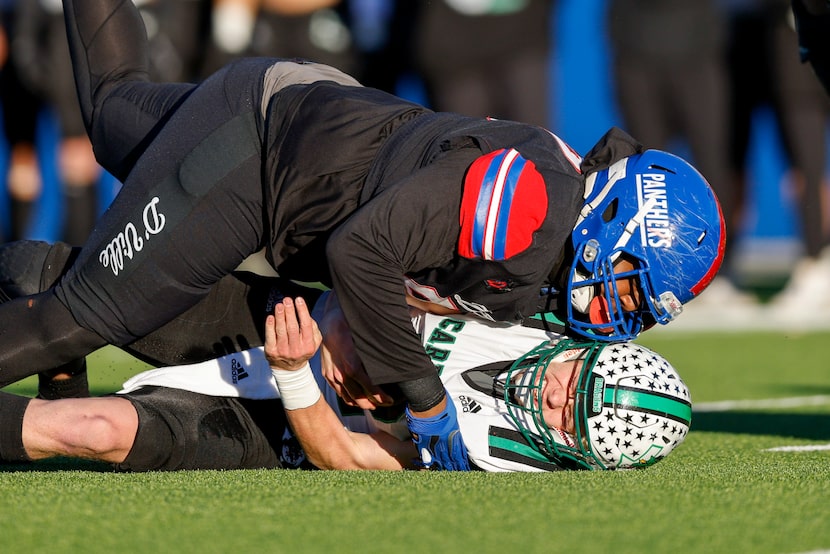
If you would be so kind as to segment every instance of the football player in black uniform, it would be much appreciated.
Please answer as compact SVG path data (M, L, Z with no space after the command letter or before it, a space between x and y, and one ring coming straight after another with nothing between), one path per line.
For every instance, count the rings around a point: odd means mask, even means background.
M248 256L264 248L268 262L283 278L324 283L335 288L362 364L374 385L395 385L408 401L416 444L437 467L466 467L464 447L447 439L458 426L448 409L443 385L410 324L407 301L439 310L471 313L489 320L517 322L536 313L540 301L555 305L574 332L613 341L630 339L652 323L668 323L710 282L721 265L726 235L718 202L704 178L686 162L665 152L649 151L619 129L611 129L583 159L555 134L533 125L439 113L361 84L329 66L300 61L258 58L235 61L199 84L153 83L147 79L145 29L130 0L64 0L64 12L81 108L99 163L125 184L68 272L53 289L0 305L0 386L78 359L104 344L129 345L191 308Z

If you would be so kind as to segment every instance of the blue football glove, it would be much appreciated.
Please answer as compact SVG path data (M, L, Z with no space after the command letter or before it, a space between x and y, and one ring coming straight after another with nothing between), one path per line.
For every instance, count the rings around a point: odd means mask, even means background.
M466 447L464 443L459 429L456 410L454 404L447 394L446 407L440 414L426 418L414 417L407 406L406 411L407 424L420 457L416 464L425 469L466 471L470 470Z

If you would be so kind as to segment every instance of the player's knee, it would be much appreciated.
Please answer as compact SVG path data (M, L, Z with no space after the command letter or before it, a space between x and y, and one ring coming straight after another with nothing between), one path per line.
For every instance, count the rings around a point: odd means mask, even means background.
M137 418L131 415L116 411L101 411L97 412L77 414L72 424L64 426L63 431L59 438L61 444L61 448L66 456L84 458L112 462L121 462L129 452L134 441L137 425Z

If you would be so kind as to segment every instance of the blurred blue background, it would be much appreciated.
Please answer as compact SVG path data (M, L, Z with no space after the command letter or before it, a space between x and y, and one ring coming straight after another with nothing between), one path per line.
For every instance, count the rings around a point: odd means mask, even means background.
M579 152L586 152L608 128L622 123L615 104L609 64L608 37L605 26L606 0L561 0L551 23L551 31L554 41L550 68L552 119L550 128ZM761 110L755 116L749 172L751 182L746 216L741 228L729 230L732 236L740 235L746 239L739 241L738 267L746 282L783 277L798 254L798 222L785 179L785 164L771 113ZM38 151L52 154L41 157L41 169L44 179L44 191L37 205L29 234L31 239L56 240L59 236L62 222L61 200L57 178L57 126L53 116L47 112L41 116ZM120 184L106 174L99 188L100 206L105 207L116 194ZM399 94L422 102L416 79L402 82ZM0 171L5 172L8 156L5 143L0 141ZM8 199L4 189L0 194L0 214L6 214ZM679 143L672 149L679 155L691 158L684 144ZM0 220L3 230L9 224Z

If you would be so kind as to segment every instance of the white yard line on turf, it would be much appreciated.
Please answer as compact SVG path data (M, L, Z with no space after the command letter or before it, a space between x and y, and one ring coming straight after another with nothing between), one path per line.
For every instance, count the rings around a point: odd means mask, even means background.
M712 402L703 402L693 404L693 411L699 413L720 412L745 409L768 408L786 408L793 407L814 406L830 404L830 395L817 395L813 396L807 396L769 399L743 400L732 400Z
M769 452L795 452L818 451L830 450L830 444L822 444L818 445L803 445L783 446L770 448L763 450Z
M693 410L697 413L723 412L744 409L769 408L780 408L813 406L830 404L830 395L807 396L770 399L748 400L738 400L702 403L695 404ZM791 445L770 448L763 450L769 452L801 452L830 450L830 444L820 444L816 445ZM828 551L816 551L824 553Z

